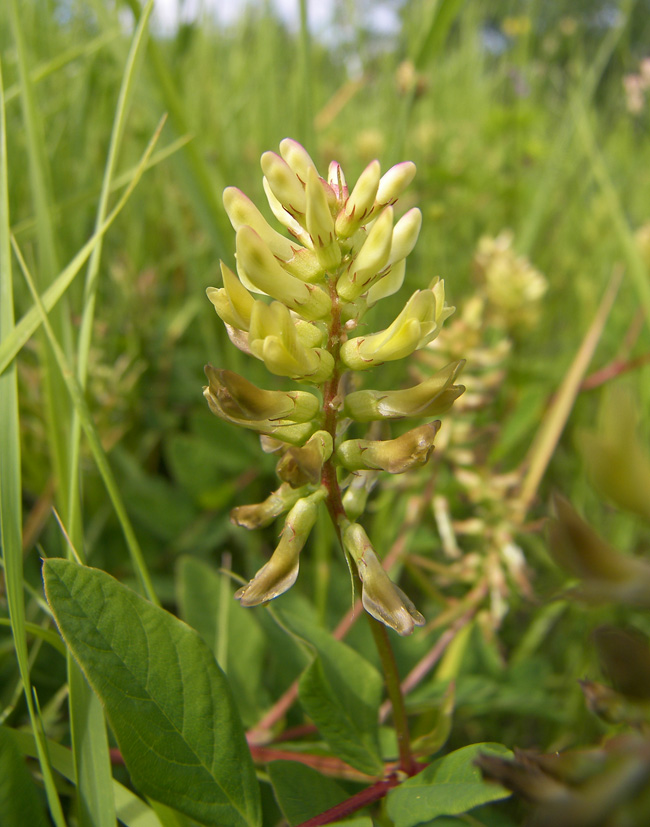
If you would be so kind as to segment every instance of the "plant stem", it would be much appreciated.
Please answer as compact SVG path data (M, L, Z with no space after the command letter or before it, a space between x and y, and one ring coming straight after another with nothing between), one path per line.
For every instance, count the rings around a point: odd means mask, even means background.
M393 651L386 627L381 623L369 615L367 615L370 626L380 658L388 695L393 711L393 721L396 731L400 760L400 769L409 776L413 775L417 770L411 751L410 738L406 713L399 675Z
M400 770L411 776L417 771L411 751L407 719L397 666L386 627L368 614L368 618L379 656L389 699L393 709L393 721L396 729L400 760ZM335 367L331 378L323 385L323 429L330 433L335 445L338 420L339 400L339 386L341 375L340 350L344 333L341 325L340 304L335 284L330 282L330 292L332 303L332 309L327 348L334 358ZM326 505L343 551L342 526L348 520L343 503L335 464L331 457L323 466L321 481L327 491ZM361 590L358 574L355 579L357 591Z

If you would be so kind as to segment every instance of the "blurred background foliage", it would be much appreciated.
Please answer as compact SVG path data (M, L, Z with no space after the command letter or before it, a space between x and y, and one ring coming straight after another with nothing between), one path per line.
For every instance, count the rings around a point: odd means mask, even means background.
M247 577L274 545L274 530L247 533L230 525L227 512L236 505L261 500L276 486L273 458L261 453L257 439L211 417L201 394L204 363L228 367L269 388L269 377L230 345L205 295L205 287L220 284L218 258L233 266L234 235L221 204L221 189L235 184L258 203L263 201L259 156L288 135L304 143L321 169L337 158L352 182L372 158L379 158L384 169L403 158L415 161L419 172L401 208L418 205L424 213L423 233L409 261L401 300L436 276L444 277L448 301L457 307L457 327L410 370L419 377L444 356L468 358L467 376L473 404L456 406L443 420L440 444L429 467L407 477L376 484L368 511L380 555L405 538L402 563L432 628L397 647L401 670L406 673L465 609L473 617L448 650L436 678L417 687L412 703L439 698L452 678L457 683L452 747L482 740L554 750L596 740L617 725L597 719L586 707L578 678L603 679L591 635L601 624L625 621L648 635L650 622L643 610L620 602L589 608L565 598L566 576L550 557L544 526L551 490L560 490L611 545L626 555L648 555L648 523L605 502L589 480L577 437L595 429L603 388L632 399L640 446L650 439L650 285L650 2L451 1L334 2L332 23L323 37L300 26L299 3L291 26L267 3L245 5L234 21L220 26L208 14L152 35L142 64L121 150L116 188L136 163L164 111L170 115L157 151L182 138L182 144L149 171L105 238L89 368L88 399L160 597L172 609L178 604L177 563L187 566L187 555L217 567L223 562ZM62 267L91 235L116 101L139 0L22 0L21 23L34 90L55 259ZM41 341L30 341L19 356L27 578L39 584L39 550L59 555L65 546L51 511L58 487L43 410L44 366ZM7 14L0 8L0 49L7 101L12 231L34 271L47 269L33 188L33 161L18 92L18 56ZM614 271L624 276L567 422L526 512L518 498L531 444L587 332ZM345 568L326 523L304 556L298 594L281 599L332 627L349 606ZM89 453L82 460L85 549L89 562L131 583L132 573L121 532ZM518 267L545 280L527 315L523 299L508 316L503 309L517 288L513 280L504 298L490 296L483 238L501 239L511 276ZM248 725L300 666L290 658L256 677L261 695L241 694ZM55 694L64 674L45 650L35 660L33 677L43 703ZM67 293L71 337L76 336L85 297L78 278ZM403 367L386 365L371 380L385 388L406 383ZM15 669L8 637L0 654L6 704ZM373 22L380 6L394 13L395 30L377 30ZM32 305L27 288L16 278L18 317ZM367 632L359 627L348 638L367 652ZM445 549L444 514L449 514L456 539ZM373 323L389 321L392 309L378 306ZM258 612L266 637L278 634ZM263 657L257 637L249 660Z

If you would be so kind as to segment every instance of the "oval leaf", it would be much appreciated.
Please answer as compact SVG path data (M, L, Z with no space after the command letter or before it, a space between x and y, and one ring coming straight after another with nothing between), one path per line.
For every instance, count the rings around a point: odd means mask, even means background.
M104 706L134 784L141 792L188 815L203 824L219 827L258 827L261 821L259 789L243 729L226 679L200 635L169 613L155 606L102 571L81 566L60 558L44 562L45 591L62 635Z
M464 813L477 806L508 797L511 793L499 785L484 781L479 770L474 763L479 754L487 754L510 758L513 754L504 746L494 743L478 743L459 749L436 761L389 793L387 799L387 815L394 820L395 827L414 827L437 817Z
M318 654L299 679L299 695L301 704L335 754L340 758L362 772L376 776L382 775L384 768L379 745L378 718L384 682L378 671L364 658L349 646L335 639L328 631L308 622L305 618L285 610L276 610L284 625L295 635L310 643Z

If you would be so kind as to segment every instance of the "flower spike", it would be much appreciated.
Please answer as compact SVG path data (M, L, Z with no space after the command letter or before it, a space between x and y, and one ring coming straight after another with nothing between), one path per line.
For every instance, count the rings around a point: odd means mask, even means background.
M204 394L211 411L220 418L258 433L264 452L277 454L276 472L282 484L260 504L236 507L230 515L234 524L248 529L261 528L288 511L284 529L271 559L235 595L246 608L263 604L283 594L297 580L300 556L322 501L341 533L346 554L355 561L367 613L404 636L425 621L408 597L389 579L358 519L362 516L370 492L383 473L401 474L425 464L431 458L440 421L423 423L394 438L377 439L374 427L369 435L346 438L346 429L365 423L394 420L409 417L431 417L446 412L465 388L454 383L463 363L455 362L411 388L391 390L348 390L356 385L342 378L347 371L360 372L407 356L432 342L453 309L445 304L444 283L436 278L427 289L416 290L385 330L369 332L362 320L368 308L399 290L404 282L407 258L419 237L423 213L415 206L396 219L395 203L416 172L413 162L399 163L383 174L378 160L369 163L353 186L349 186L339 162L331 161L326 179L320 175L310 154L292 138L282 140L279 151L262 154L263 185L271 211L284 230L275 230L252 201L235 187L227 187L222 200L236 235L237 274L222 264L223 286L206 291L236 348L261 361L272 375L315 386L315 392L292 390L263 390L231 370L207 366Z

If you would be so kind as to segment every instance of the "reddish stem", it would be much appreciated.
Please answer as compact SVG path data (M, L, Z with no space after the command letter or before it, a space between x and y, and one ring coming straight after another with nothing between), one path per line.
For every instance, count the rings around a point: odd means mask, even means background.
M297 827L320 827L340 820L384 797L389 791L400 783L400 779L397 773L394 773L386 779L377 782L337 805L302 823Z

